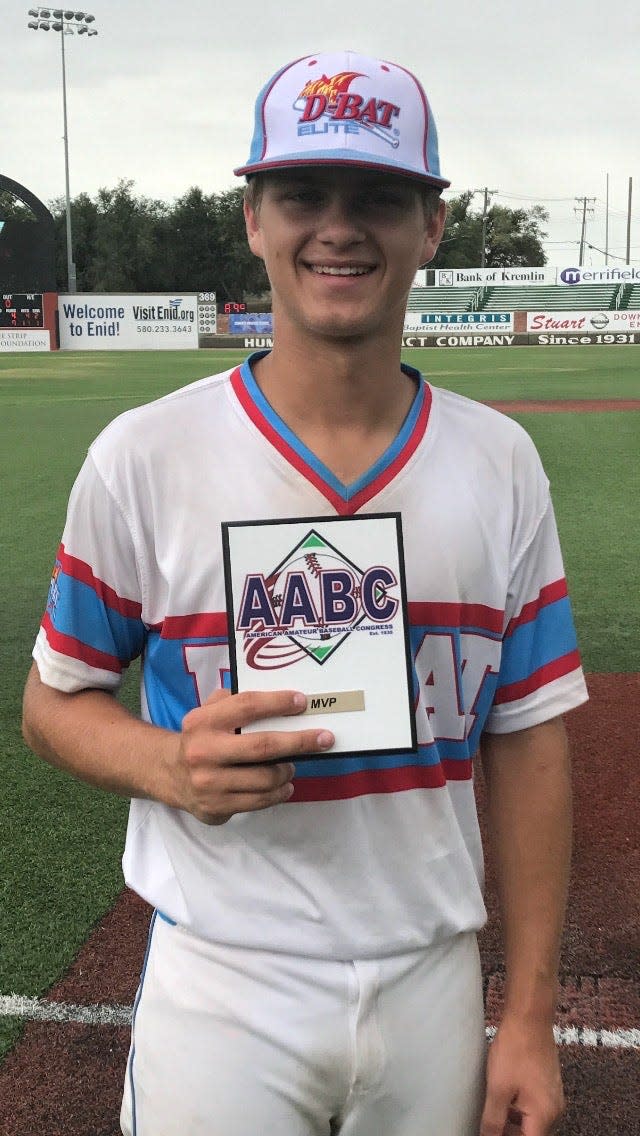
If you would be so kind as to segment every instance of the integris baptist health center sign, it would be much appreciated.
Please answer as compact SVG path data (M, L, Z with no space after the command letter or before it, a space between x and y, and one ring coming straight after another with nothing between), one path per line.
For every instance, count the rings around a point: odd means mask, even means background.
M195 293L178 295L89 294L60 295L58 303L60 339L60 347L67 350L168 349L198 348L198 297Z
M435 334L448 331L494 331L509 332L513 330L513 313L495 312L422 312L413 311L405 313L404 334L410 333Z

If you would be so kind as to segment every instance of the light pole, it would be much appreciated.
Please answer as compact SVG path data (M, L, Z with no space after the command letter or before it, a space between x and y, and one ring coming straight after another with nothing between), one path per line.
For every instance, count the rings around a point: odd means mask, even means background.
M68 293L76 293L76 270L73 260L68 141L66 83L65 48L65 36L76 34L90 37L98 34L97 29L92 26L96 18L91 14L80 11L65 10L39 6L28 9L28 15L32 17L28 24L29 29L46 31L53 30L60 33L61 39L64 137L66 204L66 228Z

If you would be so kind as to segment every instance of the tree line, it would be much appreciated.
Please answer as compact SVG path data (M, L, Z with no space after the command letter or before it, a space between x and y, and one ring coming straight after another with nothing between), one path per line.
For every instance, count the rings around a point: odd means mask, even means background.
M195 186L172 203L135 194L133 181L121 180L114 189L101 188L93 199L83 192L71 201L71 215L78 292L170 292L179 291L216 292L219 302L238 301L267 292L268 283L262 262L247 247L242 210L243 187L208 195ZM473 194L469 191L448 200L448 218L443 240L430 268L471 268L480 266L484 239L486 267L544 265L546 259L542 245L548 213L538 204L528 210L492 205L485 216L472 206ZM55 221L57 290L64 292L67 286L66 210L64 197L47 203ZM29 209L0 192L0 219L28 217Z

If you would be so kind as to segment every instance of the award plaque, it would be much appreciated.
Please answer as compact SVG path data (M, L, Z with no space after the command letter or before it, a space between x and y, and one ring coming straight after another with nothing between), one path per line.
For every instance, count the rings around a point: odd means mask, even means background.
M267 719L242 728L246 731L328 727L335 735L335 745L323 755L415 752L417 747L401 523L399 512L341 517L321 517L222 523L222 529L232 691L298 689L307 695L307 708L302 714Z

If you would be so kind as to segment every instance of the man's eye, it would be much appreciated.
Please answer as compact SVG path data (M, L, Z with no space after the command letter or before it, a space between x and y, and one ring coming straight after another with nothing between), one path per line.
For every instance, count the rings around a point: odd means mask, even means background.
M381 189L372 191L364 196L363 201L364 205L371 208L400 207L403 203L401 196L396 192L390 189Z
M321 195L316 191L312 189L292 189L285 194L285 199L298 204L307 205L317 205L321 199Z

